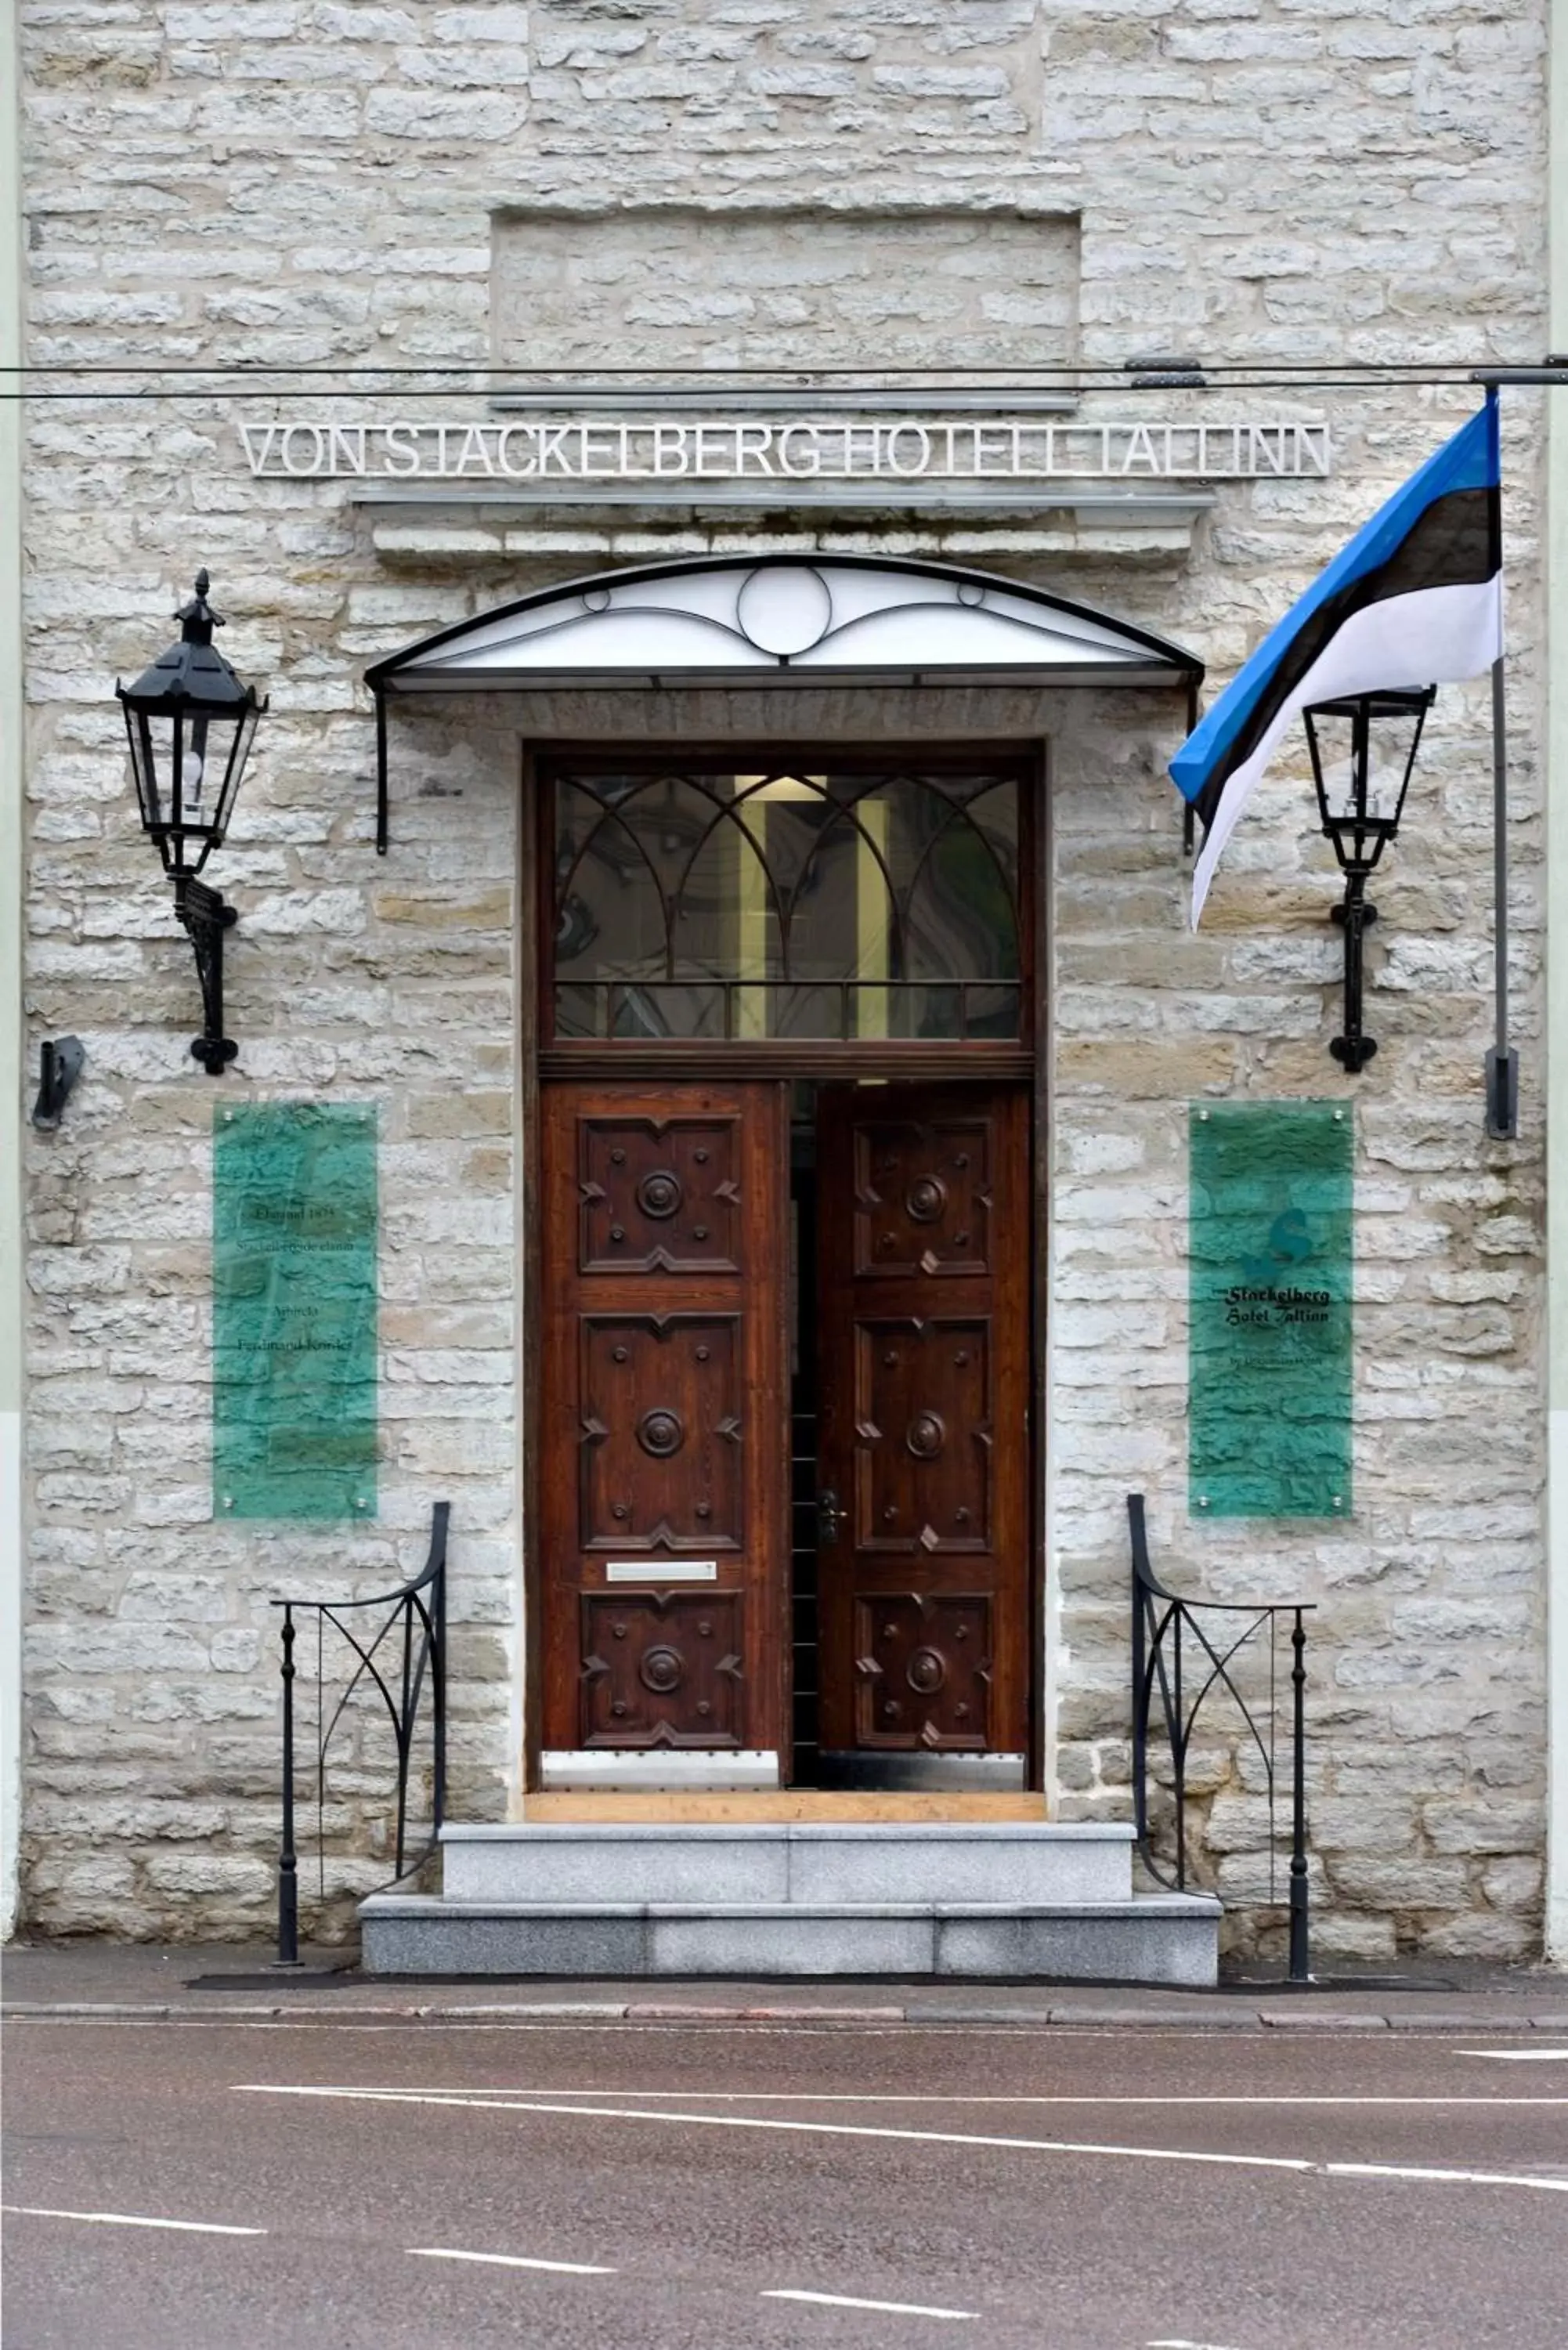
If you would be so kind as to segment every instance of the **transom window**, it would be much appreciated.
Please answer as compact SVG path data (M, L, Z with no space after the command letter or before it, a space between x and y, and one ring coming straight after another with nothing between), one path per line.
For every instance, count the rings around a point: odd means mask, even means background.
M729 771L692 764L570 763L552 769L545 786L553 818L554 964L550 993L556 1041L628 1042L722 1040L1017 1040L1023 1032L1020 902L1022 772L1003 760L972 767L844 764L820 753L794 764Z

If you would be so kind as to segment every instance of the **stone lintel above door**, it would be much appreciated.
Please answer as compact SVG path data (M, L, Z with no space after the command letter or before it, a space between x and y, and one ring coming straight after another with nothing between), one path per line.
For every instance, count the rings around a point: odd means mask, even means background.
M1127 490L996 484L988 495L915 511L891 494L873 502L864 494L836 502L830 511L757 484L769 494L721 494L742 485L717 485L699 500L651 506L641 494L611 497L587 484L568 496L504 495L482 485L462 494L443 485L378 484L352 487L347 501L366 515L375 552L389 565L478 567L499 561L526 561L541 580L575 577L589 564L635 564L691 556L843 554L875 559L909 556L981 566L1046 558L1056 563L1171 564L1189 556L1198 522L1217 503L1214 492L1196 487Z

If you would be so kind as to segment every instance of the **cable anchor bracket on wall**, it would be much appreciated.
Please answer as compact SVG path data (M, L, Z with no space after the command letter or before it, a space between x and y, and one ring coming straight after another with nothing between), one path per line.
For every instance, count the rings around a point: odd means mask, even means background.
M43 1040L40 1049L40 1083L30 1122L39 1131L51 1132L58 1129L64 1107L85 1064L85 1049L77 1036L73 1035L56 1040Z

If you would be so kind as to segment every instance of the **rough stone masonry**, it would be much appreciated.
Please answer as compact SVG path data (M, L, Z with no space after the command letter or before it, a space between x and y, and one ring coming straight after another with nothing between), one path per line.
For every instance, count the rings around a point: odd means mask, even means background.
M27 409L29 1037L79 1034L88 1069L58 1135L31 1141L26 1918L39 1930L208 1937L265 1928L278 1756L273 1594L373 1588L418 1563L435 1492L453 1502L453 1813L504 1818L521 1783L519 1005L532 927L520 890L517 742L534 732L1046 732L1053 754L1047 1679L1053 1796L1064 1817L1127 1814L1125 1491L1147 1491L1158 1559L1195 1588L1317 1598L1310 1722L1319 1949L1517 1956L1539 1949L1542 1783L1538 409L1512 401L1506 448L1521 1140L1483 1141L1479 1076L1489 1024L1490 779L1483 688L1440 694L1371 944L1375 1067L1346 1082L1324 1051L1337 1014L1334 876L1300 767L1282 767L1231 849L1201 933L1188 935L1179 813L1164 771L1180 721L1147 700L953 691L853 698L677 694L610 711L557 694L398 718L393 853L375 858L368 662L437 627L573 573L709 547L817 546L944 556L1050 585L1191 645L1220 684L1336 547L1473 404L1469 389L1357 389L1358 364L1529 359L1542 342L1545 0L22 0L31 361L112 369ZM1332 478L1221 484L1194 525L1095 526L1064 509L1022 519L569 511L389 520L331 482L252 479L235 421L402 413L409 379L347 371L440 366L443 412L490 416L464 366L1111 365L1165 352L1324 368L1334 382L1288 395L1292 414L1333 428ZM215 1520L210 1478L210 1166L213 1114L241 1096L375 1102L381 1115L381 1505L374 1525L268 1530ZM1186 1514L1186 1118L1189 1100L1339 1095L1356 1102L1356 1510L1346 1524L1220 1527ZM191 958L138 827L111 682L143 667L198 561L211 567L229 656L273 701L217 879L241 910L227 975L239 1064L220 1087L192 1065ZM1223 1739L1201 1758L1207 1862L1245 1947L1272 1934L1259 1773ZM333 1778L325 1923L386 1872L383 1784L368 1744ZM233 390L203 369L296 369Z

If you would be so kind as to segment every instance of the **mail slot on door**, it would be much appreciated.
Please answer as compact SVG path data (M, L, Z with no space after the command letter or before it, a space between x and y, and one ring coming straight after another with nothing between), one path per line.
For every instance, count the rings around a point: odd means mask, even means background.
M656 1559L607 1562L605 1572L608 1584L633 1584L710 1583L717 1581L718 1565L716 1560Z

